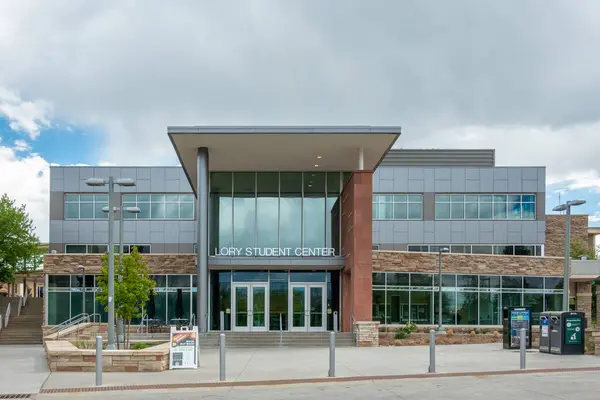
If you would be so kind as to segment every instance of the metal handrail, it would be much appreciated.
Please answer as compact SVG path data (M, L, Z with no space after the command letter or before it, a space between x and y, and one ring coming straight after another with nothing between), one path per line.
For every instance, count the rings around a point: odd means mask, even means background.
M138 328L136 330L137 333L144 333L144 321L146 322L146 331L145 333L148 333L148 326L149 318L147 313L145 314L143 314L139 325L138 324Z
M356 347L359 347L358 335L358 331L356 328L356 321L354 315L354 313L351 314L352 324L352 331L354 334L354 338Z
M10 318L11 312L11 303L9 302L5 313L4 324L4 328L6 328L8 324Z
M194 327L196 324L196 317L195 313L192 313L190 320L190 327Z
M92 314L82 313L68 319L60 324L53 327L48 330L47 335L51 335L52 334L57 333L72 326L79 324L85 321L90 322L91 317L94 317L94 323L96 316L100 317L100 314L96 313Z
M24 285L24 289L23 302L22 307L25 307L28 299L28 294L27 285Z
M17 309L17 316L19 316L22 308L23 307L22 300L23 302L23 297L19 296L18 304Z
M3 328L3 317L0 313L0 332Z

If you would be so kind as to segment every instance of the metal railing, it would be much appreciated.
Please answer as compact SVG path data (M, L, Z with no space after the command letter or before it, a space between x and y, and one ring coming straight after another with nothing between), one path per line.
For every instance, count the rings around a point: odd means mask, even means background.
M358 332L358 331L356 327L356 321L354 315L354 313L351 314L352 326L352 331L354 335L354 339L356 347L359 347Z
M0 331L2 330L4 326L3 323L3 317L0 313Z
M96 317L102 317L97 313L92 314L82 313L81 314L74 316L58 325L55 326L49 329L46 334L48 336L53 334L57 334L56 340L58 339L62 331L69 328L82 323L87 323L92 322L92 317L94 322L96 322Z
M24 285L24 289L23 302L22 306L25 307L27 303L28 298L28 294L27 285Z
M190 319L190 327L194 327L196 324L196 317L195 313L193 313Z
M148 331L149 319L148 314L143 314L139 325L138 326L136 330L137 333L148 333ZM145 325L144 326L144 321L147 324Z
M8 324L10 318L11 312L11 303L9 302L5 313L4 320L4 328L6 328Z
M18 304L17 309L17 316L19 316L22 308L23 306L23 297L19 296Z

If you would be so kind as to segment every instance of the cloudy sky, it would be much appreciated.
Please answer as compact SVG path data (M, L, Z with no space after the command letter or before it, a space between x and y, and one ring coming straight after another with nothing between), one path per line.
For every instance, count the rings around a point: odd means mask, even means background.
M309 1L174 1L0 0L0 190L26 204L44 241L48 236L48 164L102 164L173 165L177 162L166 135L166 125L203 124L346 124L401 125L404 133L396 147L415 148L495 148L498 165L547 165L549 209L561 199L584 198L589 203L578 211L589 213L600 224L600 51L600 4L597 0L561 1L383 1Z

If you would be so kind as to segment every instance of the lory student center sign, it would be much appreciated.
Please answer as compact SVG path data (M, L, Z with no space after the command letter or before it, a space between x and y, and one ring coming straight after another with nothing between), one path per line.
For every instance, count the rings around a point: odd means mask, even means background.
M336 250L333 248L316 248L298 247L294 248L288 247L283 248L261 247L223 247L219 248L215 248L215 256L238 257L318 257L328 257L335 256Z

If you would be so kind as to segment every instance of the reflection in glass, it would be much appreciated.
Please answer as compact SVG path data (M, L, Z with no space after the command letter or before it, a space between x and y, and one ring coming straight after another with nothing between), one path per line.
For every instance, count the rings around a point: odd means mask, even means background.
M252 287L252 312L253 318L252 327L265 327L266 318L265 317L266 305L265 307L266 297L266 293L265 287Z
M305 296L305 287L292 287L292 327L305 327Z
M270 325L269 323L270 330L280 330L280 316L281 318L281 327L283 330L287 330L288 302L288 272L275 272L270 272L269 287L269 293Z
M280 175L280 216L279 226L280 247L293 249L302 247L301 241L302 225L302 173L290 172L282 172Z
M386 323L391 324L403 324L409 321L409 292L405 291L399 291L387 290L387 310Z
M227 173L215 172L210 174L210 217L210 228L211 240L210 253L215 255L215 249L223 247L233 247L233 224L232 173Z
M262 248L274 248L278 247L278 231L279 209L279 172L259 172L257 175L257 219L256 223L257 227L257 247Z
M533 324L540 324L540 313L544 311L544 295L541 293L525 293L523 296L524 300L523 301L523 306L527 307L531 307L532 317Z
M377 321L384 325L385 321L385 290L373 290L372 297L372 317L374 321Z
M235 327L248 327L248 287L235 287Z
M481 325L500 325L500 301L498 293L483 293L483 292L479 294L479 304L480 308L479 315Z
M502 293L502 307L520 307L524 304L522 304L521 293Z
M442 320L443 324L447 324L452 325L456 324L456 292L443 292L442 297ZM438 293L435 293L435 309L434 320L437 325L438 322L438 308L439 300Z
M256 174L252 172L237 172L233 174L234 180L233 224L234 232L234 247L239 248L254 247L255 219L256 214L255 211L256 204L255 189L255 178Z
M303 225L304 235L302 247L309 248L321 248L325 246L325 195L326 177L325 173L316 173L304 173L303 180L304 191L303 208Z
M457 292L457 310L456 317L458 325L477 325L478 313L478 292Z
M432 323L433 308L432 295L432 291L414 291L410 293L410 304L411 313L410 315L411 321L417 324L428 324Z
M323 287L310 287L310 327L314 328L323 327Z

